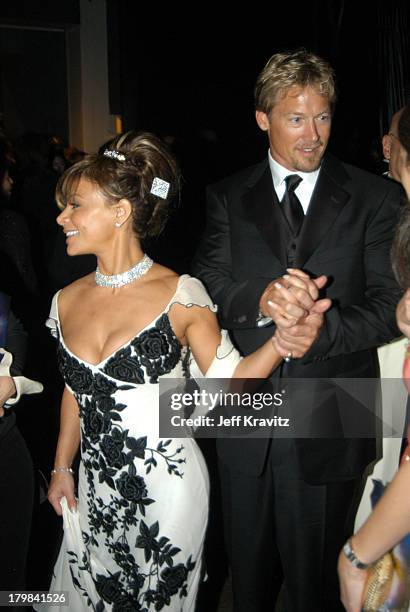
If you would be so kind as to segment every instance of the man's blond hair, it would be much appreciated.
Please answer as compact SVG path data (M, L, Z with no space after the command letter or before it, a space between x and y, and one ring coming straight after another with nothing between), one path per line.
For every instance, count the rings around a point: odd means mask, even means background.
M336 94L333 70L328 62L320 57L304 49L300 49L292 52L285 52L274 54L268 61L258 77L255 88L255 102L256 110L269 114L272 108L280 98L284 96L291 87L298 86L302 88L309 86L317 88L318 93L328 98L332 105L336 99Z

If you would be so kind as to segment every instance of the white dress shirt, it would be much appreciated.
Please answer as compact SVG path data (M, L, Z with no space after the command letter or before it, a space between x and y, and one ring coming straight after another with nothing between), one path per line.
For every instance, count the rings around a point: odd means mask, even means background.
M274 187L279 200L280 202L282 200L286 187L285 178L292 174L296 174L303 179L295 190L295 192L306 215L312 195L319 175L320 168L314 171L309 173L298 171L293 172L281 165L272 158L270 151L268 153L268 158Z

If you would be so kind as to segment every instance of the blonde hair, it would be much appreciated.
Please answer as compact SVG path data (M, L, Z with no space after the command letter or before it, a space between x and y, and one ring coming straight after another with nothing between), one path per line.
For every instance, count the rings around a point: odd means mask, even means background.
M334 76L333 70L327 61L304 49L300 49L292 52L285 52L274 54L268 61L258 77L255 88L255 102L256 110L269 114L279 98L284 96L291 87L298 86L304 88L308 86L316 87L320 94L329 98L332 105L336 99Z

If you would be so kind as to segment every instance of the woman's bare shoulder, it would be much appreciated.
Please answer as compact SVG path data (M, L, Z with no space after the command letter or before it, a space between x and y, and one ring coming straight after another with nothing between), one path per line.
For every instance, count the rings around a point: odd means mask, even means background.
M76 299L82 294L92 288L95 284L95 276L94 272L93 272L77 280L63 288L59 293L59 302L60 310L67 303L71 302L71 300Z
M174 271L167 267L163 266L159 264L155 264L153 268L151 277L147 277L147 282L151 283L164 292L172 292L176 290L179 280L180 276Z

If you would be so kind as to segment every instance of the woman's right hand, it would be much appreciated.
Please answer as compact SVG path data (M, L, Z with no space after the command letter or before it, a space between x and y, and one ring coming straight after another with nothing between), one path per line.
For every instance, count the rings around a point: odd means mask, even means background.
M340 593L342 602L347 612L361 612L364 595L364 591L368 575L367 571L355 568L349 560L348 561L342 551L339 556L338 565L338 570L340 586Z
M61 472L53 474L51 480L48 491L48 499L58 516L62 516L62 510L60 502L62 497L66 497L69 508L75 510L77 506L77 502L75 496L75 492L74 479L71 473Z

